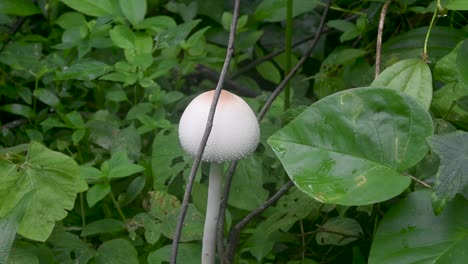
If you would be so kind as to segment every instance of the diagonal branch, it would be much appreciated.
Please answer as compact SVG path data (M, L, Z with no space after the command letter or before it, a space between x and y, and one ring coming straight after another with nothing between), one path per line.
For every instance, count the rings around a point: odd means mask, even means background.
M310 46L303 56L285 78L277 87L271 95L257 116L258 121L261 121L273 102L281 92L292 77L296 74L315 48L322 34L328 12L330 8L331 0L327 0L326 6L322 15L320 23L314 38ZM220 210L220 215L217 228L217 239L218 251L222 263L230 263L225 251L223 238L224 236L224 216L226 211L228 198L229 196L232 179L238 161L233 161L230 165L229 169L226 175L225 187L221 201ZM230 244L229 247L233 249L229 251L234 251L236 245ZM264 210L256 211L260 215Z
M182 203L180 212L176 228L173 239L170 264L176 264L178 250L178 246L187 210L194 181L198 168L200 165L204 150L213 125L214 116L216 108L222 88L234 51L234 45L240 4L240 0L235 0L234 6L233 17L231 24L226 57L223 66L215 91L214 97L211 105L205 130L196 155L188 180Z

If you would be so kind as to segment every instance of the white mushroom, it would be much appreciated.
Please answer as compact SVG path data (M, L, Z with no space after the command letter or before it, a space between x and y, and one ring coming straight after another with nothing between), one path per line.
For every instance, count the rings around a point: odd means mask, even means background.
M241 159L255 150L258 144L260 135L259 125L255 115L249 106L242 98L229 92L222 90L218 103L214 117L212 129L205 148L202 160L206 162L210 162L210 169L207 207L203 238L202 259L202 264L210 264L215 263L216 237L216 233L221 195L223 167L223 162ZM179 123L179 136L180 142L184 150L191 156L195 156L203 136L211 104L216 90L212 90L201 94L192 100L183 113Z

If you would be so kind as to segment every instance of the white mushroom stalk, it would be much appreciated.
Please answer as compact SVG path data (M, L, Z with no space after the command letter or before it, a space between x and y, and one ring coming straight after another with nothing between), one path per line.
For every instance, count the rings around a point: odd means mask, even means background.
M249 154L255 150L259 142L260 132L259 125L255 115L247 103L241 98L229 92L222 90L220 96L214 117L213 126L203 155L202 160L206 162L210 162L210 168L208 194L207 208L203 235L202 258L202 264L215 264L216 254L216 232L220 203L223 178L223 163L227 161L238 160ZM214 95L214 90L201 94L192 100L183 113L179 125L179 139L184 150L191 156L195 156L204 132L210 108Z

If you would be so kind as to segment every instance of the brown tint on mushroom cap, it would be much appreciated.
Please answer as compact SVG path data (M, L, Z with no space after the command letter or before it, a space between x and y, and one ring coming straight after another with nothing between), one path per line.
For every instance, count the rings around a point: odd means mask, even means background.
M240 159L254 151L258 144L260 135L259 125L255 115L247 103L242 98L227 91L222 90L214 118L212 130L206 146L202 160L208 162L222 162ZM213 90L203 93L192 100L183 113L179 123L179 138L182 146L189 155L195 156L205 129L210 107L215 91Z

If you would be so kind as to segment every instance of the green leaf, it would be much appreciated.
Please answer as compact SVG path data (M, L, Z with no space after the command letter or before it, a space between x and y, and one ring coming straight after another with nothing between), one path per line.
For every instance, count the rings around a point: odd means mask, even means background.
M346 20L331 20L327 22L327 26L337 29L341 31L343 31L343 33L340 37L340 42L344 42L348 40L354 39L360 35L360 31L358 29L356 25Z
M446 0L444 7L450 10L468 10L468 2L467 2L464 0Z
M120 151L124 151L128 153L129 159L133 161L138 159L141 153L140 153L142 145L141 137L136 128L132 124L130 126L120 130L118 134L112 139L111 154L116 153Z
M282 21L286 19L286 11L287 7L286 6L287 0L263 0L258 6L255 12L255 18L258 20L265 20L269 22L275 22ZM315 0L294 0L293 3L293 8L292 13L294 17L314 9L319 2Z
M263 180L261 176L263 174L262 165L262 160L258 157L250 156L247 158L242 160L238 163L232 183L229 198L229 204L235 207L249 211L254 209L261 205L268 197L268 192L263 187Z
M391 89L404 92L412 96L428 109L430 106L432 98L432 76L428 65L424 61L416 59L407 59L398 62L387 68L373 81L372 86L384 86Z
M86 25L86 20L84 16L80 13L76 12L67 12L60 16L55 22L57 24L64 29L68 29L81 26Z
M180 207L180 202L176 197L165 192L155 190L149 193L149 197L150 209L149 213L153 218L161 219L168 214Z
M370 251L369 264L396 264L419 263L435 263L440 264L444 263L459 264L466 262L466 249L468 246L468 222L465 220L468 213L467 201L459 196L454 199L439 216L435 216L431 207L430 191L423 190L412 193L391 208L385 215L379 225Z
M415 59L420 58L424 44L424 40L428 31L428 27L421 27L403 33L392 38L385 42L382 47L382 52L383 62L390 60ZM431 60L436 60L446 55L461 41L468 37L468 33L462 30L446 27L434 26L431 30L430 40L428 43L428 50Z
M56 221L63 219L67 214L66 210L71 210L74 206L75 199L78 192L84 192L87 188L87 183L79 176L79 167L73 159L61 153L53 151L36 142L32 142L29 147L28 154L23 164L15 164L3 158L0 158L0 201L5 202L0 205L0 217L3 216L15 206L25 194L32 190L35 190L32 201L25 214L18 229L18 233L27 238L40 241L45 241L49 236L54 226Z
M177 25L173 18L168 16L153 16L155 17L150 17L145 19L140 23L134 26L135 29L147 29L159 33L163 32L163 31L173 27L176 27Z
M73 79L77 80L88 81L93 80L104 74L108 72L111 68L110 66L100 61L94 60L81 60L59 72L57 72L56 77L57 80L68 80Z
M125 225L121 221L114 219L101 219L87 225L82 229L81 236L87 236L106 233L110 233L117 232L121 231L125 229Z
M179 246L177 259L179 263L190 264L200 264L200 253L202 249L200 244L180 243ZM154 251L148 255L148 263L155 264L161 264L166 263L170 261L171 251L171 245L167 245Z
M183 226L182 233L180 238L180 242L185 242L202 239L202 235L204 223L204 216L199 212L196 209L192 204L189 204L188 209L186 215L186 219L190 219L190 221L185 221ZM179 208L166 215L162 218L161 229L161 233L168 238L173 239L180 211L180 208Z
M104 242L98 249L97 254L95 258L97 264L110 264L108 263L117 264L139 264L138 258L138 254L136 250L132 244L128 241L124 239L119 238Z
M323 230L318 232L316 236L316 240L319 245L333 245L344 246L357 239L363 232L359 222L351 218L334 217L328 219L318 230Z
M26 0L3 0L1 1L0 2L0 14L3 14L17 16L28 16L41 13L41 10L34 4L30 1Z
M53 107L57 107L60 103L60 101L58 97L53 93L49 90L44 88L38 88L33 91L34 96L47 105Z
M19 104L7 104L9 105L4 105L0 107L0 111L1 110L14 114L22 116L27 118L31 118L35 117L35 111L30 107L25 105Z
M440 214L443 210L447 203L453 199L458 192L468 198L468 132L462 131L456 131L454 132L437 135L428 138L428 142L431 148L440 158L440 165L437 173L432 196L434 210L436 214Z
M0 242L0 263L8 263L11 248L15 239L16 234L18 227L30 204L34 193L34 190L25 194L14 208L6 215L0 218L0 236L2 239Z
M56 228L50 237L47 242L53 246L54 253L53 257L54 257L55 262L62 263L87 263L93 258L96 253L91 244L86 243L80 239L81 238L76 235L65 231L63 227L61 228ZM49 263L54 263L51 261L46 261Z
M128 158L126 150L121 150L119 151L118 151L112 155L110 160L109 161L109 173L108 177L111 178L119 178L126 177L144 170L144 167L132 163Z
M161 235L160 228L160 224L158 220L158 222L152 217L149 214L145 213L141 213L137 215L132 219L137 223L137 224L145 229L144 235L146 240L149 244L155 244L159 239Z
M431 107L435 115L453 123L466 129L468 129L468 111L465 110L457 104L457 101L465 96L468 96L468 87L463 86L461 82L453 82L446 85L440 89L434 92L433 102Z
M468 57L468 40L465 40L460 46L458 50L456 61L456 68L458 73L460 77L460 81L463 81L465 86L468 86L468 66L466 62L466 60Z
M119 0L120 7L122 11L125 16L130 22L133 26L143 21L144 17L146 13L147 5L147 1L145 0Z
M98 183L94 185L87 191L86 196L87 202L89 207L93 207L95 204L103 199L110 193L111 189L109 184L107 183Z
M138 196L142 191L146 184L146 178L143 174L143 176L137 177L129 184L125 193L123 194L122 199L119 199L119 203L123 205L127 205L137 198Z
M256 67L257 70L263 78L277 84L281 81L281 75L279 71L275 65L270 61L266 61Z
M112 13L113 7L111 1L112 0L61 0L63 3L76 10L87 15L99 17L99 16L103 16L108 15Z
M109 34L112 41L117 47L125 49L130 49L135 47L135 35L131 30L130 28L124 25L118 25L109 31Z
M410 178L399 174L413 166L423 158L428 149L425 139L433 133L432 120L427 111L410 96L390 89L369 87L357 88L337 93L323 99L310 106L294 120L269 138L268 142L282 163L286 171L297 187L321 202L345 205L364 205L387 200L401 193L410 183Z

